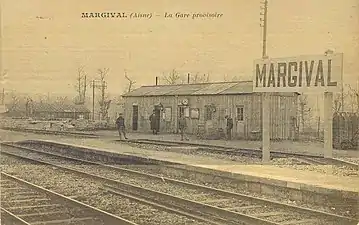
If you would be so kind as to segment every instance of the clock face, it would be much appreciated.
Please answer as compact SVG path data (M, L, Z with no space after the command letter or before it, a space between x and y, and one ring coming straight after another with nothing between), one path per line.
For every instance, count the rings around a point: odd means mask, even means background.
M188 104L188 99L185 99L181 102L184 104Z

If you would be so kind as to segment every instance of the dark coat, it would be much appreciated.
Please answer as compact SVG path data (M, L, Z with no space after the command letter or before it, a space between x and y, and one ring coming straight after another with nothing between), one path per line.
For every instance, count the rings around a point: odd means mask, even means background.
M231 118L227 118L227 129L232 129L233 127L233 119Z
M149 117L151 128L151 130L157 130L158 132L159 128L159 118L157 118L155 114L151 114L151 116Z
M116 121L116 125L118 127L116 128L125 127L125 125L124 118L121 116L119 116Z
M185 118L179 118L179 122L178 120L179 125L179 129L185 129L187 127L186 120Z

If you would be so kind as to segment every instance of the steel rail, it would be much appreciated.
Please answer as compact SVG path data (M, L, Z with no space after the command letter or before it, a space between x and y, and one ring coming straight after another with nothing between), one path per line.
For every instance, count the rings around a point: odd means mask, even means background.
M155 175L143 173L136 171L131 170L103 164L89 161L65 156L47 152L39 151L34 149L6 144L13 147L20 148L30 151L39 152L37 153L63 158L101 166L108 168L114 169L120 171L142 176L150 177L151 179L162 180L168 181L174 184L178 184L194 188L202 189L203 191L207 191L216 192L221 195L236 198L240 198L264 204L269 204L284 209L289 209L293 210L297 212L306 213L312 215L318 215L326 217L331 219L340 220L346 222L345 224L350 224L357 221L355 219L338 215L320 211L292 205L282 203L278 202L250 196L221 190L200 185L198 185L181 181L167 178L160 177ZM136 186L128 184L115 181L111 181L116 184L130 185L135 190ZM65 167L65 169L75 172L84 174L84 172ZM104 179L110 181L109 179L100 177L97 178ZM49 163L44 162L48 165ZM18 157L23 157L22 155ZM96 176L94 175L90 174L92 176Z
M195 212L188 210L187 211L173 205L166 204L166 201L160 203L163 205L161 205L153 202L142 200L135 196L128 195L122 194L123 197L129 198L138 202L142 202L144 204L150 205L157 208L168 212L173 213L184 216L201 221L206 222L213 225L232 225L232 223L227 223L229 222L220 218L213 217L208 220L208 215L204 215L201 213ZM120 185L118 184L127 185L127 184L118 181L103 177L95 175L63 166L36 159L32 159L32 158L4 151L0 153L7 155L17 157L22 159L39 163L62 169L62 170L71 172L87 177L91 177L92 179L96 179L101 181L110 183L114 185ZM48 155L65 158L73 160L77 160L67 157L63 157L58 155L52 154ZM85 163L97 164L88 161ZM132 187L137 188L141 188L136 186L132 185ZM45 152L37 151L34 152L44 153ZM278 225L276 224L267 224L270 225ZM144 192L148 189L143 189ZM81 160L77 161L86 162ZM111 191L110 189L106 191ZM118 194L120 193L115 193ZM234 223L237 224L239 223Z
M101 219L105 224L131 225L137 225L137 224L120 217L117 216L96 208L83 203L52 191L31 183L22 179L16 177L12 175L7 174L3 172L1 172L1 177L4 178L11 180L17 183L19 183L39 192L44 194L49 197L49 198L55 202L59 202L65 205L78 208L85 209L83 210L90 212L88 213L92 218L96 217Z
M14 223L17 225L32 225L9 211L2 207L0 207L1 214L0 219L1 217L1 224L6 224L6 221L11 221L11 224Z
M210 219L218 223L225 220L227 222L223 224L230 225L234 223L231 220L237 221L234 224L240 224L244 222L251 224L260 225L280 225L277 223L273 223L273 222L258 218L255 218L247 215L234 212L207 205L177 197L160 192L155 191L147 189L134 185L103 177L95 175L85 172L77 170L64 166L59 165L36 159L32 159L32 158L4 151L2 151L2 154L5 154L23 159L50 166L55 167L87 177L91 177L92 178L100 181L109 183L116 186L118 185L122 185L122 187L128 187L135 190L141 190L145 195L150 193L154 193L158 195L167 200L172 197L176 201L181 202L187 205L187 207L192 206L192 209L186 212L193 212L205 210L206 215L205 216L204 221ZM172 205L174 208L175 206L177 210L181 210L180 215L184 213L183 208L179 208L178 206ZM196 204L195 210L193 211L193 206L194 202ZM231 216L231 218L223 218L223 215L227 216ZM198 216L198 213L194 213L193 216ZM97 163L89 162L88 163L95 164ZM71 159L67 157L61 157L65 158ZM209 218L207 217L212 216Z
M170 213L174 213L180 215L197 220L201 221L206 222L209 224L216 225L231 225L226 221L221 219L215 218L215 221L209 219L205 219L208 217L207 216L200 212L195 212L191 210L188 210L177 207L175 207L164 199L161 201L157 201L153 199L149 198L146 194L148 193L144 193L144 195L134 193L124 189L122 189L104 184L102 188L103 190L111 193L117 195L139 202L139 203L149 205L153 207Z
M261 159L262 155L261 150L254 149L250 149L238 148L216 145L212 145L199 143L195 143L172 141L163 140L143 139L136 139L132 140L116 140L124 143L128 142L131 143L144 144L148 144L166 146L189 146L198 147L200 151L205 151L210 153L221 154L233 155L240 156L254 156ZM281 158L292 157L305 160L307 164L325 165L330 164L344 166L357 170L358 170L358 164L339 159L333 158L324 158L323 156L298 153L271 151L271 158Z

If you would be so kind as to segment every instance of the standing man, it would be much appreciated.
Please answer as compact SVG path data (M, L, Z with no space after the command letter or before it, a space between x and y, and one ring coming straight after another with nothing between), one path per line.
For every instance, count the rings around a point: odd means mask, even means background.
M157 134L159 129L158 128L158 120L155 113L155 110L153 110L153 112L150 116L149 118L150 122L150 126L153 133L155 135Z
M181 115L178 122L179 124L179 128L181 136L181 141L185 140L184 139L185 133L187 127L186 120L184 116L185 115ZM186 137L185 139L188 140L190 140Z
M126 137L125 128L125 122L123 116L123 115L124 114L120 113L118 118L116 120L116 124L120 138L121 139L122 139L121 134L122 133L125 139L129 139Z
M227 121L226 129L227 133L227 140L231 140L231 135L233 127L233 119L229 116L225 116L225 118Z

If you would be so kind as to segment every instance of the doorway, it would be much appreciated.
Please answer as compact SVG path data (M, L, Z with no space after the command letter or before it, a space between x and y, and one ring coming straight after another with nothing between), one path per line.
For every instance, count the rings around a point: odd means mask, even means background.
M184 116L185 112L185 107L183 106L178 106L177 116L177 120L175 121L177 121L176 126L176 133L179 133L179 128L178 119L182 117L180 116Z
M155 112L155 116L157 131L160 131L160 124L161 110L161 106L159 105L155 105L155 109L154 107Z
M138 129L138 107L137 105L133 105L133 110L132 125L132 130L137 131Z

